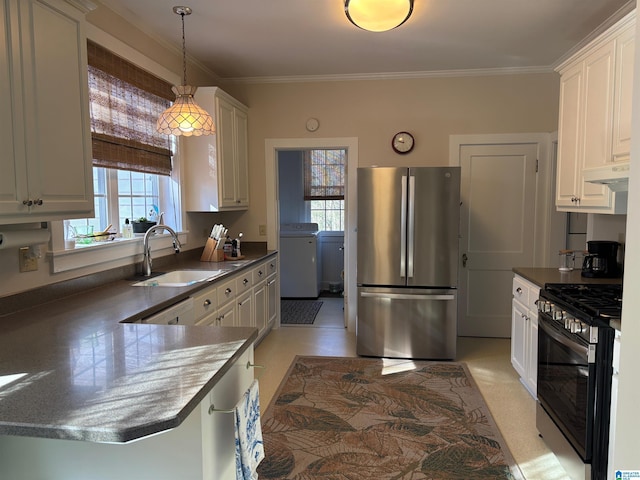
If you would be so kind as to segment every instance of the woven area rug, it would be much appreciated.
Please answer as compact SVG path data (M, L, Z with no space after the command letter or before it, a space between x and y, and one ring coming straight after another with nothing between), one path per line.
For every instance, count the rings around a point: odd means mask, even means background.
M258 469L260 479L321 480L410 480L435 479L472 480L523 479L465 363L398 360L394 361L366 358L296 357L287 374L262 418L262 429L265 445L265 457Z
M283 299L281 302L281 324L313 324L315 318L323 303L322 301L308 300L297 300Z

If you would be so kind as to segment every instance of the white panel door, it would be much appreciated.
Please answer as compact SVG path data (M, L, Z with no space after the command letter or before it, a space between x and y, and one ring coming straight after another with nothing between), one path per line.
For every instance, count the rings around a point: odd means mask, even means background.
M461 202L460 251L458 336L510 337L511 327L511 285L513 277L512 267L532 266L534 257L534 239L537 143L522 144L482 145L465 145L460 148L461 180Z

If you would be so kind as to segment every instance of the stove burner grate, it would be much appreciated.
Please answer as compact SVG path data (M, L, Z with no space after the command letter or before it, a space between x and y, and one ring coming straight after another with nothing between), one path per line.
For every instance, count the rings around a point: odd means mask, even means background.
M595 318L600 318L608 320L615 319L620 319L622 304L622 286L609 284L546 284L545 290L560 300L589 315Z

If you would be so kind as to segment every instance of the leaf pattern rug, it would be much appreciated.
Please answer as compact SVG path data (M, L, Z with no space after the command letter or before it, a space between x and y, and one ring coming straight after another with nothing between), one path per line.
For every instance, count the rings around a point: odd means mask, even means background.
M258 469L260 479L321 480L412 480L433 479L470 480L523 479L465 363L357 358L315 357L297 356L262 418L265 457Z

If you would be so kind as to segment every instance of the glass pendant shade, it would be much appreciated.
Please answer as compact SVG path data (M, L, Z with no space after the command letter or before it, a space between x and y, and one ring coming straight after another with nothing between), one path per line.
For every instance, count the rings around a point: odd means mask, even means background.
M347 17L353 24L362 29L375 32L381 32L393 29L401 25L410 17L413 9L413 0L345 0L345 12Z
M193 97L198 87L186 85L172 87L172 91L176 94L176 99L172 106L163 112L157 121L157 129L159 133L187 136L194 136L207 135L215 133L215 129L213 120L210 114L196 104Z
M183 85L179 86L173 86L172 90L176 95L176 99L172 106L165 110L160 116L157 121L156 128L159 133L176 135L177 136L197 136L215 134L215 128L211 115L195 103L194 97L197 87L187 85L187 77L186 48L184 22L185 15L190 15L192 12L191 8L184 6L174 6L173 12L181 16L182 28Z

